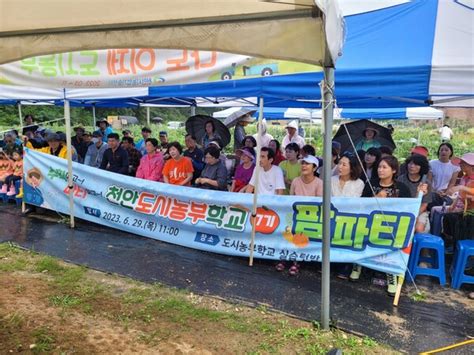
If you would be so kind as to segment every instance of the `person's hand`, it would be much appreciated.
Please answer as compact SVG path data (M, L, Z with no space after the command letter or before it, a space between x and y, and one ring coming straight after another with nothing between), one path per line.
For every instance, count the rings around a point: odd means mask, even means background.
M458 192L463 189L463 185L456 185L458 186L454 186L448 189L446 192L447 195L452 195L457 192Z
M417 192L422 192L424 196L425 195L428 193L428 184L424 183L420 183L417 188Z
M196 184L201 184L201 178L197 178L195 181Z
M377 197L386 198L388 195L388 193L386 189L382 189L376 196Z

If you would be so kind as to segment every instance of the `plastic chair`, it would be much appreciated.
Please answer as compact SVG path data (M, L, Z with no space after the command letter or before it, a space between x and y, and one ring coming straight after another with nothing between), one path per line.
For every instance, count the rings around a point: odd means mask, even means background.
M468 260L470 256L474 256L474 240L462 240L457 242L453 266L451 269L451 287L455 289L459 289L463 283L474 284L474 276L466 275L465 270L467 266Z
M415 234L410 258L408 267L410 272L407 277L411 281L416 278L417 275L423 275L437 277L442 287L446 284L444 240L441 238L430 234L422 233ZM422 249L427 249L435 252L434 256L427 257L420 256ZM431 267L419 267L420 262L425 262L431 264Z

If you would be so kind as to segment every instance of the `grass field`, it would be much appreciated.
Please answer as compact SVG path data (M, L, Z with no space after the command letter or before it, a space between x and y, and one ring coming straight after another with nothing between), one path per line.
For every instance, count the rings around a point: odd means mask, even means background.
M147 284L65 263L55 258L20 249L13 244L2 243L0 249L0 353L26 352L36 354L49 353L60 354L151 353L178 354L184 353L203 354L266 354L270 353L299 354L326 354L331 348L340 348L347 354L391 354L396 352L370 339L347 334L338 330L321 331L317 322L305 322L271 311L264 305L253 308L186 291L169 288L161 284Z

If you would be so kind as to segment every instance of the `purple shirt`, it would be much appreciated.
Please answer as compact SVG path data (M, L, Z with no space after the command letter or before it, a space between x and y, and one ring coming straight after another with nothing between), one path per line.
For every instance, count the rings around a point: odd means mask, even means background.
M243 164L239 164L236 169L235 172L234 179L242 181L244 184L248 184L252 176L255 166L253 163L250 168L246 169L244 168Z

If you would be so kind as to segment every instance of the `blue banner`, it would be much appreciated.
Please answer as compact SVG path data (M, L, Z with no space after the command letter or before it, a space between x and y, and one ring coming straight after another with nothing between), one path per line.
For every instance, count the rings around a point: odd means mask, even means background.
M73 162L74 202L74 214L79 218L147 237L192 248L229 255L248 257L250 248L252 195L248 194L213 191L154 182L112 173L79 164ZM401 274L405 273L414 227L420 204L420 199L333 198L331 220L331 262L356 263L379 271ZM260 195L258 199L254 253L255 258L280 260L321 261L322 233L322 198L294 196L274 196ZM24 202L69 214L69 202L67 182L67 160L27 149L24 162Z

